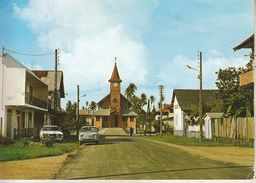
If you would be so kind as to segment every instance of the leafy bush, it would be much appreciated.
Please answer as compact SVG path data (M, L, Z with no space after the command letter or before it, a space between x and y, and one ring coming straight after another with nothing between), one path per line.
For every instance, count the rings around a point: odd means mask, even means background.
M54 142L52 138L47 137L43 139L42 140L42 144L46 146L47 147L52 147Z
M14 145L18 147L22 147L29 146L30 142L30 140L26 138L22 138L18 140Z

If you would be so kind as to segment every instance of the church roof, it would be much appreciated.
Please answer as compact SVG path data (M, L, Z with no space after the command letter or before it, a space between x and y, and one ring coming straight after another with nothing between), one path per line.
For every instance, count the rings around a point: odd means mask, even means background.
M130 109L125 109L121 110L122 117L123 116L137 116L137 114L133 111Z
M110 80L109 78L109 82L116 82L114 81L118 82L122 82L122 80L120 78L117 67L116 63L115 63L113 71Z
M110 116L110 109L106 109L100 108L93 114L96 116Z
M124 95L120 93L121 99L122 100L124 100L128 102L129 106L133 105L132 104ZM97 101L97 105L100 105L102 102L110 97L110 93L107 95L98 102Z

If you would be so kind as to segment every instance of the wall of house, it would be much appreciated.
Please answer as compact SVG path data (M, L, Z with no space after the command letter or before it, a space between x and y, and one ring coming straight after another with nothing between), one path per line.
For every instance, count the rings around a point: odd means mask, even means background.
M97 128L102 128L102 116L98 117L100 118L99 121L96 120L96 116L94 116L94 126Z
M3 136L7 137L7 129L8 129L7 125L11 125L11 137L13 140L14 136L15 138L14 129L18 129L18 122L17 113L19 112L24 113L25 117L25 121L24 126L25 129L34 129L35 125L35 121L34 117L35 111L26 109L22 109L17 107L11 106L7 107L6 108L6 112L5 110L6 115L6 119L5 128ZM11 119L12 119L10 124L7 124L7 110L11 110ZM29 113L33 114L32 115L32 119L30 123L29 122ZM33 134L30 135L36 136L39 134L35 134L35 131L37 130L33 130Z
M34 80L36 81L30 81L33 79L26 77L26 83L25 92L28 93L29 93L30 89L30 85L33 89L33 96L41 100L46 101L47 101L48 95L48 87L46 85L42 85L39 80L37 82L36 79L37 81L36 77Z
M3 58L1 53L0 58L0 137L3 136L4 130L4 128L5 114L3 100L4 96L3 93L4 95L3 91L4 89L3 85L4 81L4 71Z
M6 68L4 71L5 80L4 81L4 94L5 92L4 103L6 105L24 105L25 103L25 75L26 70L22 68Z
M183 112L180 107L178 103L177 99L175 96L174 103L174 111L173 109L174 113L174 135L178 135L182 136L183 135L184 127L184 119Z
M136 125L136 117L135 116L133 117L134 121L131 121L130 118L132 117L128 117L127 124L127 128L128 128L132 127L134 130L135 133Z
M204 120L205 124L204 126L205 128L205 135L206 139L212 139L211 124L211 118L208 116L206 116Z

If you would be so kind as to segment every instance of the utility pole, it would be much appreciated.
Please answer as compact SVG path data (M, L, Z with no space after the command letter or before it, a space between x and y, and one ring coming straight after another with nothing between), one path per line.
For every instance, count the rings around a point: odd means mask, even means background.
M77 123L76 127L77 133L77 137L79 134L79 121L80 123L79 118L79 109L80 95L80 87L81 86L77 85Z
M147 112L147 122L149 125L149 132L151 137L151 127L152 129L151 118L150 111L151 111L150 107L150 103L151 103L150 99L148 99Z
M58 49L55 49L55 72L54 87L54 107L55 115L55 119L54 123L57 123L58 125L58 98L57 83L57 73L58 69L57 71L58 63Z
M256 59L255 55L256 43L256 0L254 0L254 14L253 12L254 16L254 44L253 57L254 61L253 59L254 71L253 70L254 74L254 174L253 178L256 179L256 117L255 119L256 111L256 91L255 93L256 87Z
M162 108L163 96L163 92L164 86L163 85L159 85L160 100L160 107L159 105L160 109L160 131L159 129L160 133L160 136L162 136Z
M199 75L198 77L200 81L199 99L199 116L200 132L199 141L201 142L203 137L202 122L202 53L203 52L199 51Z

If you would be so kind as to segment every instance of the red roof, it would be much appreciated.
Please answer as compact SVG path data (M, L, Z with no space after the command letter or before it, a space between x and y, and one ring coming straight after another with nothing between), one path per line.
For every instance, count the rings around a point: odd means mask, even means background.
M115 63L113 71L110 80L109 78L109 82L116 82L114 81L118 82L121 82L122 80L120 78L117 67L116 63Z

